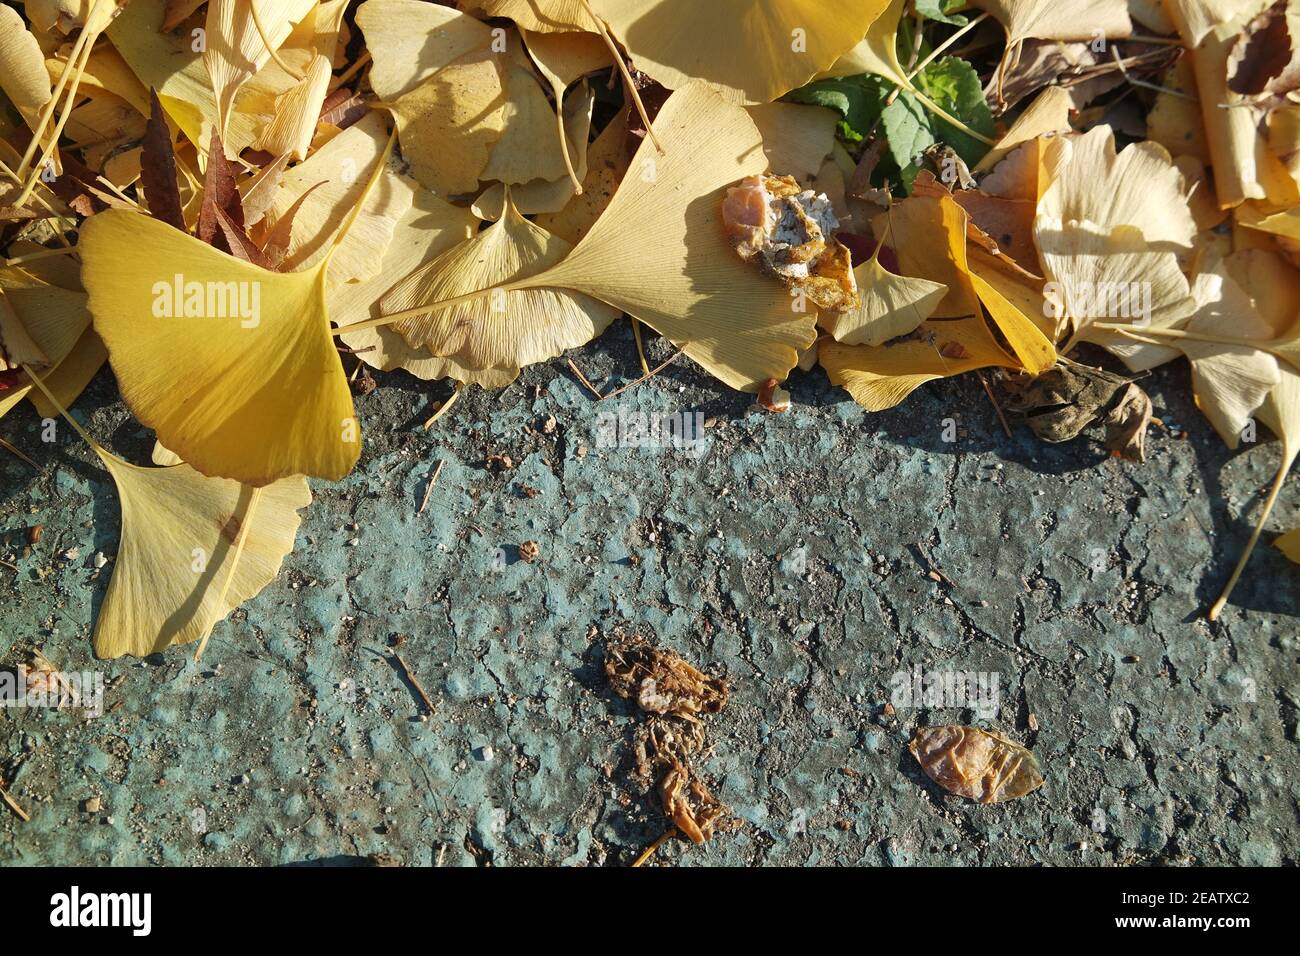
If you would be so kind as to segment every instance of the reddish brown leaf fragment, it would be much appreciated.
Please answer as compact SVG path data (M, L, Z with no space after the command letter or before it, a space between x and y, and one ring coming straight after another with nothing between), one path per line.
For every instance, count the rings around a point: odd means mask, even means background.
M224 210L214 207L213 215L219 231L219 238L210 244L241 260L249 262L262 268L274 271L274 267L262 252L230 218Z
M150 89L150 113L142 143L141 164L141 183L151 216L184 232L188 232L184 221L173 145L165 114L155 91Z
M200 240L215 246L215 240L222 232L217 215L220 210L241 234L245 223L241 198L236 185L236 169L226 157L219 133L215 128L210 141L205 178L203 200L199 216L197 233Z
M342 129L351 126L365 116L369 108L363 96L345 87L341 87L328 95L322 105L319 121Z

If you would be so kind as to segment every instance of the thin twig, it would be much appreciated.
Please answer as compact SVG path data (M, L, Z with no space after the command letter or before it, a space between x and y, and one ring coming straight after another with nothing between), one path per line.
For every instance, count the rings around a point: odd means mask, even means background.
M655 376L670 364L683 353L684 349L680 349L675 352L666 360L653 370L633 381L626 384L602 397L602 401L612 398Z
M675 827L668 830L651 844L631 865L632 868L640 867L648 861L660 847L676 834L676 828Z
M988 397L996 412L1003 429L1008 438L1012 437L1012 432L1004 415L1003 411L982 370L977 370L976 374Z
M0 797L19 818L25 822L30 822L31 818L29 814L23 809L7 790L2 780L0 780Z
M418 513L424 513L429 501L431 492L447 460L440 458L432 474L427 483L421 504Z
M3 438L0 438L0 447L17 457L31 466L34 470L41 471L40 466L22 451Z
M0 565L11 569L16 572L19 572L20 570L17 565L3 559L0 559Z
M430 418L423 425L424 430L428 430L453 406L459 397L463 386L462 383L457 383L451 395L448 399L444 400Z
M602 394L595 388L572 359L566 357L566 361L582 385L586 387L595 396L598 401L603 398Z
M629 316L631 323L636 347L640 363L644 374L648 375L650 371L644 350L641 331L641 324L636 318Z
M371 59L371 55L369 51L365 51L358 58L344 73L334 79L329 85L328 92L332 92L340 87L358 73Z
M435 706L410 667L400 654L394 652L393 656L399 665L406 679L416 691L420 699L430 716L433 716L436 712Z
M1183 98L1196 102L1196 98L1181 91L1168 88L1143 80L1135 78L1129 74L1119 53L1116 45L1112 44L1111 48L1112 58L1124 78L1132 85Z

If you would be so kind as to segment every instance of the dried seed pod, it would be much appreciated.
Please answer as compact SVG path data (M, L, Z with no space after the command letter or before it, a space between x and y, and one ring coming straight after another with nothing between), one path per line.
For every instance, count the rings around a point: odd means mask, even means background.
M919 728L908 747L929 777L949 792L983 803L996 803L1025 796L1043 784L1044 779L1034 757L1026 748L997 734L976 728L953 725Z

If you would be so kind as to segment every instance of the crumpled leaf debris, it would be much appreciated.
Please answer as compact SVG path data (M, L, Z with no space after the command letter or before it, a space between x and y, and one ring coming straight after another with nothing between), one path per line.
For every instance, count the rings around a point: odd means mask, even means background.
M636 778L643 787L655 786L665 813L677 830L697 845L705 842L726 825L729 812L700 778L692 762L707 750L707 727L703 718L719 713L727 703L730 687L725 679L704 674L675 653L655 647L645 638L636 634L611 637L606 646L605 671L610 688L620 696L633 701L649 717L638 727L634 744Z

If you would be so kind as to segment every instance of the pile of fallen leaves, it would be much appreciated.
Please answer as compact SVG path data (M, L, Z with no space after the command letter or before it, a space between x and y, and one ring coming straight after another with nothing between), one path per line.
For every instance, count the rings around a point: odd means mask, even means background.
M1294 0L836 0L464 0L31 0L0 12L0 416L27 399L46 417L63 416L106 360L133 415L158 436L152 468L115 457L68 417L111 474L121 498L122 537L94 636L100 656L144 655L196 640L275 577L311 496L306 478L340 480L357 464L362 442L349 379L370 388L367 367L495 390L629 317L640 348L645 326L725 386L754 393L769 410L788 408L787 376L818 363L867 410L889 409L927 381L974 372L995 400L1047 441L1068 440L1099 425L1115 453L1140 461L1151 410L1139 376L1160 363L1187 358L1199 406L1230 447L1261 420L1282 442L1282 461L1250 545L1258 539L1300 444L1300 7ZM1300 533L1275 542L1300 558Z

